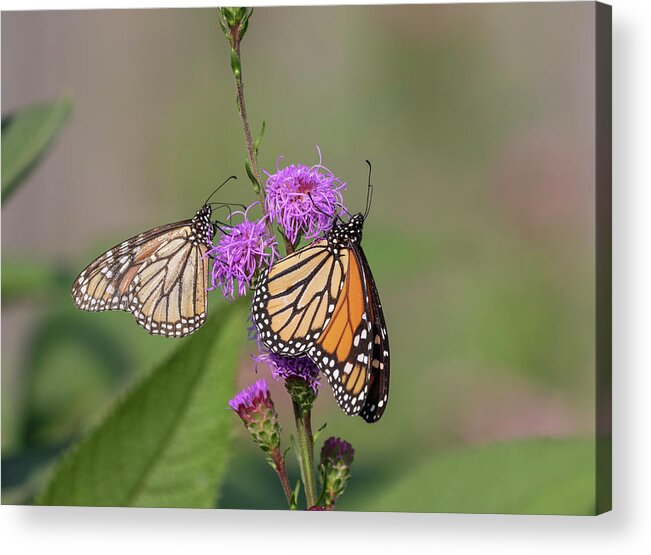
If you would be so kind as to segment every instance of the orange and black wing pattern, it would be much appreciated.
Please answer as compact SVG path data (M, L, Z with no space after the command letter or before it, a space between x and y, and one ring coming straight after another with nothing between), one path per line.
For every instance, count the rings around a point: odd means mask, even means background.
M327 241L319 240L281 260L275 264L262 275L253 297L252 310L260 340L278 355L297 356L308 352L328 324L335 309L335 304L343 286L348 256L335 257L328 248Z
M378 421L385 411L388 401L390 370L390 353L388 335L383 311L376 285L362 247L357 247L356 251L363 268L371 305L371 333L373 341L371 352L371 362L370 366L369 389L365 404L359 414L363 419L370 423Z
M368 390L370 374L369 370L372 344L370 315L363 270L353 249L347 249L349 263L344 285L329 323L309 353L311 359L327 377L339 406L349 415L356 415L363 409Z
M369 422L375 422L383 415L388 399L389 375L389 347L383 313L376 287L360 243L363 218L359 215L352 218L349 223L335 226L326 239L320 239L279 261L263 273L254 294L252 312L260 340L276 354L287 356L308 356L326 376L340 407L349 415L359 415Z

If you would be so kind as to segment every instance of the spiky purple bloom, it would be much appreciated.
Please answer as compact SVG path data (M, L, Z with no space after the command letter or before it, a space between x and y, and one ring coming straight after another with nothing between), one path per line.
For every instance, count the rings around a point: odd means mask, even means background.
M267 384L264 380L258 380L252 385L238 393L234 398L229 401L229 406L242 418L248 418L249 413L264 405L269 405L273 406Z
M236 283L238 296L245 295L257 270L263 266L271 265L278 256L277 243L274 237L269 234L264 217L259 220L249 220L248 213L255 203L244 212L234 212L233 216L239 214L243 216L242 222L234 225L221 234L216 245L211 241L212 247L206 255L213 259L211 275L211 284L210 291L220 286L225 297L232 300L235 295Z
M256 365L260 363L267 365L271 371L272 377L277 381L286 381L291 378L298 378L304 380L316 395L319 385L319 371L317 367L307 356L301 357L285 357L266 350L261 350L258 355L253 355Z
M318 237L330 229L335 215L344 208L342 193L346 189L346 185L321 163L321 154L319 150L320 162L312 166L292 164L284 168L279 168L280 157L277 162L275 174L266 173L268 177L265 185L266 199L266 207L270 218L281 226L287 239L294 245L302 237L308 239Z
M265 380L259 380L252 385L242 391L229 401L229 405L238 415L258 446L265 452L269 463L276 468L282 458L280 451L280 427L277 414Z

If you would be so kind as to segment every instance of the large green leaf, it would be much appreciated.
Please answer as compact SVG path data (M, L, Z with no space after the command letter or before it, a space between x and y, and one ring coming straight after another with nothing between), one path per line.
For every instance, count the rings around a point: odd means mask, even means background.
M402 476L388 484L380 480L373 485L373 493L348 498L344 494L337 509L352 510L407 512L511 513L524 514L566 514L589 515L595 514L595 443L590 440L528 440L493 444L489 446L435 456L413 468L405 467Z
M83 440L61 461L38 503L49 505L131 506L160 507L214 507L216 493L227 463L233 414L227 410L227 402L233 391L234 377L238 355L246 338L246 311L244 303L236 302L212 313L207 324L184 342L173 355L130 393L100 425Z
M47 297L62 288L68 293L69 283L72 279L63 271L52 265L37 259L33 260L10 258L5 255L2 261L2 277L1 290L3 301L10 302L39 296Z
M4 117L2 124L2 169L1 173L2 185L1 199L3 204L49 147L70 114L72 105L71 100L65 97L54 103L49 103L30 107Z

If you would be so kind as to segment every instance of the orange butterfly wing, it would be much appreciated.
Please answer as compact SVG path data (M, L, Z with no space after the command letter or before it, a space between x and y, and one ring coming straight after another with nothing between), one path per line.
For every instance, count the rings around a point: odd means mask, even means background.
M382 416L388 403L390 375L390 355L388 334L382 307L376 285L363 250L359 248L357 253L364 269L365 278L370 299L371 317L373 344L372 346L368 394L363 408L359 414L364 420L370 423L377 422Z
M309 352L309 356L326 376L333 390L335 398L342 409L349 415L358 414L362 409L368 392L370 359L372 346L371 323L366 291L366 283L360 263L353 249L347 249L349 262L344 285L329 323L320 336L316 344Z
M281 260L263 273L253 297L252 313L260 340L275 353L286 356L308 356L326 376L340 407L349 415L358 414L368 422L375 422L382 416L388 400L389 376L389 356L388 337L378 293L366 259L359 242L362 224L358 230L342 230L333 238L341 241L351 238L347 246L332 247L327 240L318 240Z
M308 352L330 321L338 297L342 288L348 260L347 254L335 258L328 249L326 241L318 240L276 263L262 275L253 297L252 306L253 317L258 330L258 334L263 343L279 355L298 356Z

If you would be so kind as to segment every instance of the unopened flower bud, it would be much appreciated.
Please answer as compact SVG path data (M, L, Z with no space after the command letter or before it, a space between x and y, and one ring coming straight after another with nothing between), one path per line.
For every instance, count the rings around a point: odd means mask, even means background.
M273 467L280 455L280 427L277 414L265 380L260 380L236 395L229 403L230 407L236 412L253 438L255 442L265 453L270 463Z
M325 441L321 451L321 457L320 468L323 481L325 508L333 507L338 497L342 495L345 489L350 476L350 471L354 456L354 450L351 444L339 438L331 437Z

